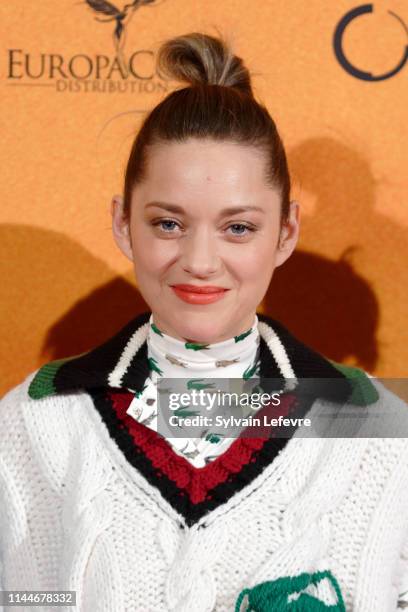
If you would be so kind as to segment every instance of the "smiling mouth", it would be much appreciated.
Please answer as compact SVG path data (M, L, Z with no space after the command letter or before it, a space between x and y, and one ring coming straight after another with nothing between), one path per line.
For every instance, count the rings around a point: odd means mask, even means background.
M216 287L205 287L182 285L172 285L171 288L177 296L179 298L183 301L192 304L203 305L212 303L222 299L229 290L224 288Z
M210 286L201 286L187 285L179 284L177 285L172 285L171 287L180 291L183 291L188 293L207 294L219 293L221 292L228 291L228 289L222 287Z

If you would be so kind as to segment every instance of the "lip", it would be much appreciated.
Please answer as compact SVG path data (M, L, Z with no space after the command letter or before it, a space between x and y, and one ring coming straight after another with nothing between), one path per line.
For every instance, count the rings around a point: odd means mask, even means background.
M172 288L176 288L181 291L184 291L190 293L208 294L213 293L217 293L227 291L227 289L222 287L216 286L202 286L187 284L179 284L175 285L172 285Z
M228 289L212 286L203 286L179 284L171 286L171 287L175 293L181 300L190 304L198 304L203 305L215 302L223 298L228 291Z

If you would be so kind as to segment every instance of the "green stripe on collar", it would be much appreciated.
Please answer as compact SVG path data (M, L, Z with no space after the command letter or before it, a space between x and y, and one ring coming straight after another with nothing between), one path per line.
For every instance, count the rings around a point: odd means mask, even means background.
M355 367L337 363L331 360L329 360L334 367L343 374L345 375L352 385L352 393L349 400L352 404L364 406L369 405L378 401L379 395L377 390L366 374L362 369Z
M47 363L40 368L30 384L28 391L28 395L33 399L40 399L49 395L55 394L57 390L54 384L55 377L57 372L63 364L72 358L65 358Z
M118 333L90 351L69 357L52 361L42 366L32 380L28 390L29 398L40 399L51 395L83 389L94 389L100 387L117 387L130 389L136 392L141 390L154 364L148 356L146 338L147 328L151 313L146 312L139 315L126 324ZM333 362L296 339L283 325L266 315L258 314L259 321L271 328L284 348L288 360L297 379L343 379L346 386L338 398L326 384L319 388L319 396L334 401L350 401L358 405L366 405L378 401L378 394L376 388L362 370ZM282 374L270 349L261 334L260 343L260 378L281 378ZM193 351L199 344L192 343Z

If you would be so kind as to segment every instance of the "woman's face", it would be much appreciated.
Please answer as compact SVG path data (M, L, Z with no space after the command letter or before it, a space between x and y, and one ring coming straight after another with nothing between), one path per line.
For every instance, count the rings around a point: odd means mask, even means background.
M292 201L289 222L280 230L280 197L278 191L267 186L264 179L265 161L258 149L228 142L191 139L186 142L161 145L150 149L146 179L135 187L132 195L130 223L123 218L123 199L116 195L112 201L113 231L116 242L127 257L133 261L139 291L151 309L156 325L164 332L178 339L207 343L219 342L244 332L252 325L255 313L267 290L274 270L290 256L298 240L298 204ZM180 285L192 285L191 289L207 287L220 289L217 293L202 295L184 290Z

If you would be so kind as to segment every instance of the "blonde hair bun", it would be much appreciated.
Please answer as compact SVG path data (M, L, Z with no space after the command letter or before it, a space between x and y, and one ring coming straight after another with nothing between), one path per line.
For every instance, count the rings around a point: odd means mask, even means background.
M208 85L216 85L235 88L253 96L250 75L241 58L234 55L229 44L222 38L217 38L200 32L192 32L172 38L162 43L158 50L157 57L157 71L160 76L188 83L193 87Z

